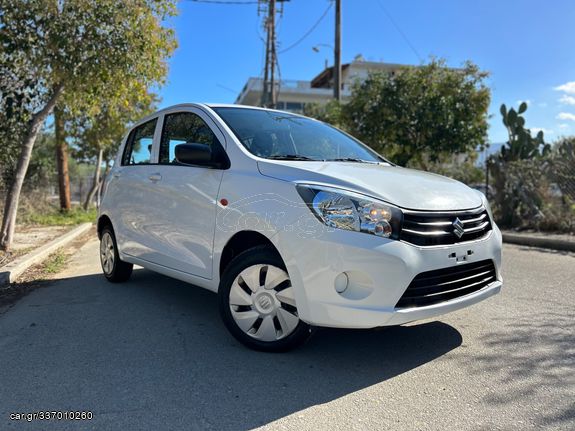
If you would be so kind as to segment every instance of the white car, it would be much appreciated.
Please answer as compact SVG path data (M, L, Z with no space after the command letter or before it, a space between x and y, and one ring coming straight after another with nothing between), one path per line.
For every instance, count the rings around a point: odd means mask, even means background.
M183 104L159 111L136 124L124 139L108 179L98 218L102 270L109 281L127 281L135 264L219 293L220 313L227 328L239 342L257 350L284 351L305 342L314 326L345 328L369 328L400 324L441 315L473 304L498 293L501 288L501 236L484 195L454 180L433 174L395 166L354 138L322 122L285 112L234 105Z

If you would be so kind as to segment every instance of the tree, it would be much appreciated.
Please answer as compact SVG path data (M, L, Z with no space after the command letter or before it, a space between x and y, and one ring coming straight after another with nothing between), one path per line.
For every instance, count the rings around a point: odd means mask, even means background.
M75 157L86 162L95 162L93 180L89 191L82 206L86 211L101 186L103 179L101 174L103 160L108 167L110 160L115 156L118 146L126 132L129 124L155 111L157 102L157 96L141 86L136 82L123 85L129 90L113 93L96 105L97 109L93 109L88 113L78 114L69 121L68 135L70 136Z
M448 68L443 60L434 60L428 64L415 67L405 67L394 74L382 73L373 73L363 82L355 83L350 101L341 107L342 123L349 132L400 165L415 164L425 168L427 162L437 162L456 153L470 153L485 146L490 92L484 81L488 75L469 61L460 69Z
M318 120L332 125L341 129L347 129L347 125L342 111L342 104L335 99L333 99L324 104L314 103L306 103L304 107L304 115L314 118Z
M19 153L7 194L0 236L0 249L9 250L15 226L19 197L35 140L45 121L62 97L66 97L65 106L75 106L75 102L87 103L98 99L110 89L134 78L147 87L162 82L166 72L165 58L175 49L173 30L163 27L163 18L176 12L175 0L59 0L2 0L0 11L0 94L9 96L19 108L18 117L26 123L13 125L19 134ZM14 114L4 113L6 117L14 118Z

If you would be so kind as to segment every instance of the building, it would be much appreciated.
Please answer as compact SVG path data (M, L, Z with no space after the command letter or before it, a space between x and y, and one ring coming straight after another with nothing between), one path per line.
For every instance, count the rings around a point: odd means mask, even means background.
M281 80L277 88L277 109L295 112L302 112L307 103L325 103L333 98L334 67L327 67L310 81L298 80ZM350 97L353 83L357 80L365 80L370 72L385 72L393 74L404 65L388 63L365 61L361 56L357 56L352 63L342 64L342 97L344 101ZM263 78L250 77L235 101L236 104L256 106L260 105L263 89Z

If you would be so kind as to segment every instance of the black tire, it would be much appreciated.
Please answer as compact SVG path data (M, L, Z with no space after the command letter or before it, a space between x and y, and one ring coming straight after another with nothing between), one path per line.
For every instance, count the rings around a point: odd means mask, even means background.
M100 260L103 272L107 280L113 283L118 283L127 281L131 276L133 269L133 264L122 261L119 256L117 244L114 232L111 226L107 226L103 228L100 239ZM108 260L111 253L113 256L113 261L106 260L105 249L108 249ZM108 237L111 241L112 250L105 245L109 243Z
M287 273L285 266L281 258L273 248L269 246L257 246L243 252L233 259L225 270L220 281L219 290L219 307L221 316L225 325L232 335L242 344L254 350L270 352L283 352L291 350L301 345L311 336L312 328L300 319L292 332L282 338L272 341L267 341L259 340L250 335L240 328L233 317L230 302L230 291L234 282L243 270L256 265L271 265L281 269ZM295 306L291 312L297 316L297 311ZM286 282L291 288L291 283Z

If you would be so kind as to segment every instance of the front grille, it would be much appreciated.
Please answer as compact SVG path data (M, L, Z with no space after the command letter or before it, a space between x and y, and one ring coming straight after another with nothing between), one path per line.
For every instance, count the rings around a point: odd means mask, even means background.
M485 260L477 262L462 264L452 267L420 273L414 278L405 292L397 304L395 308L407 308L427 306L451 300L480 290L496 280L496 276L495 267L492 260Z
M446 245L483 238L491 229L491 223L486 208L480 208L476 210L457 212L427 212L405 211L404 216L400 239L415 245L423 246ZM456 233L457 229L462 234L460 238Z

